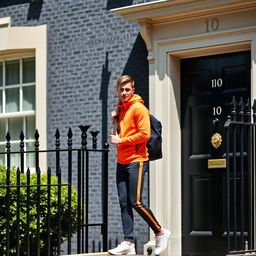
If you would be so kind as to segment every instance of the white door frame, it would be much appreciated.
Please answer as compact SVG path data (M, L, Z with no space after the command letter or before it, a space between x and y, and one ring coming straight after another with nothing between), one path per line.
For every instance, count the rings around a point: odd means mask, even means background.
M149 102L151 112L155 114L162 122L163 126L163 146L164 158L151 164L150 181L150 197L151 207L162 225L172 231L171 243L165 255L182 255L182 206L181 147L180 110L180 59L239 51L247 50L251 50L251 95L252 99L256 99L256 92L255 88L256 82L256 26L246 28L229 30L224 32L204 34L193 36L189 36L166 40L155 40L155 57L149 60L149 93L150 97Z

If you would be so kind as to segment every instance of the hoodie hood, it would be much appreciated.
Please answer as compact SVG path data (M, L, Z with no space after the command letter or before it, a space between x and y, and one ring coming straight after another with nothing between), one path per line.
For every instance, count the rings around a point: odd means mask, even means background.
M124 109L128 109L131 105L137 102L139 102L143 104L144 104L144 102L141 97L137 94L133 94L133 95L129 101L122 103L120 99L119 102L118 100L117 107L123 107Z

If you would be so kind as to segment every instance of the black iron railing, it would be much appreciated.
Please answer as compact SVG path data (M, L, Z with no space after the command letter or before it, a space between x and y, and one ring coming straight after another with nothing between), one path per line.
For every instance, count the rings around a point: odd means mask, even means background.
M225 124L226 132L226 159L227 163L226 184L226 218L227 228L226 232L227 236L227 247L228 253L237 254L256 251L255 242L255 199L256 199L255 192L255 167L256 161L255 162L256 122L256 104L255 100L252 108L251 106L249 98L245 104L242 98L237 103L234 96L231 105L231 114L229 115Z
M39 147L39 132L35 131L34 150L25 150L24 141L25 137L22 131L20 135L20 150L15 152L11 151L11 135L7 131L6 140L6 152L0 152L0 154L6 156L6 166L1 166L0 175L4 176L4 181L0 185L0 196L4 201L0 206L0 224L1 228L0 237L0 255L13 256L26 255L30 256L49 255L72 254L72 248L76 247L75 253L83 253L89 251L90 227L97 226L101 228L100 241L101 246L100 250L106 251L108 247L108 146L107 142L102 149L97 149L97 131L92 131L92 148L87 148L87 131L90 126L80 126L82 134L81 148L73 148L73 135L70 128L67 135L67 148L63 149L60 148L60 134L57 128L55 138L55 149L41 150ZM93 214L90 210L90 174L91 170L90 161L92 155L96 155L97 171L100 172L101 182L101 221L92 222ZM40 154L51 154L55 166L42 171L40 168ZM31 173L31 168L25 168L25 154L34 154L35 164L34 169L34 173ZM13 169L11 159L11 154L18 154L20 164ZM66 241L63 246L64 239Z

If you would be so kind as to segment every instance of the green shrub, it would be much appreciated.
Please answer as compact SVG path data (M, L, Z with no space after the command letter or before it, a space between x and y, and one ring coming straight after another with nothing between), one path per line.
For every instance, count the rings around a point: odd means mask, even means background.
M29 217L29 229L30 255L32 256L36 255L37 237L37 187L35 186L30 186ZM11 187L9 195L10 200L9 207L9 213L10 219L9 224L10 244L9 249L10 256L16 255L17 231L18 227L17 218L17 187ZM51 250L53 255L57 255L58 235L57 236L58 218L58 186L51 186L50 224L51 244ZM47 255L47 204L47 186L41 186L40 193L40 247L41 255ZM27 255L26 242L27 236L26 232L27 224L27 187L20 187L20 219L19 223L20 233L20 255ZM6 235L7 215L7 188L0 187L0 194L0 255L6 255L6 245L7 239ZM61 237L61 243L68 239L68 186L63 185L61 188L61 211L60 215ZM77 210L77 192L72 186L71 215L71 233L74 234L77 230L77 221L78 217ZM0 186L6 186L6 168L0 165ZM10 172L10 185L12 186L17 184L17 171L13 169ZM27 185L27 174L20 174L20 185ZM30 184L33 185L37 184L37 176L35 173L30 175ZM47 185L47 174L41 174L40 181L42 185ZM51 184L58 184L58 178L55 176L51 176Z

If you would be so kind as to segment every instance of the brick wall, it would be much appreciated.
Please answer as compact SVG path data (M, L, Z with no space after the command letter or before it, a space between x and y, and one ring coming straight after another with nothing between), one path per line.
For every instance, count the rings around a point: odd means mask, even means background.
M55 129L59 128L61 135L61 147L66 147L66 136L68 127L72 127L74 135L74 146L80 146L80 132L77 125L84 124L92 125L91 129L99 130L98 140L100 144L106 140L110 130L110 114L116 103L117 99L114 86L117 78L124 73L134 76L137 87L137 93L141 94L148 106L148 74L147 51L143 40L139 34L139 29L138 25L130 23L110 11L110 9L135 4L145 3L151 1L113 0L46 0L33 4L26 0L16 0L10 1L2 0L0 4L0 18L10 16L12 20L12 26L35 26L47 23L48 35L48 80L47 91L48 95L47 104L48 110L47 114L48 148L54 147L54 139ZM122 241L122 231L115 182L115 148L110 145L109 178L109 235L113 240L117 237ZM142 245L148 240L148 227L136 214L136 226L135 230L138 244L138 252L142 253ZM95 189L91 191L92 201L90 219L94 213L98 219L100 215L97 211L100 207L100 189ZM94 170L90 180L92 187L97 188L101 178L100 165L95 157L92 163ZM49 165L53 164L54 156L49 156ZM145 194L147 199L147 179L145 180ZM97 231L93 231L97 240Z

